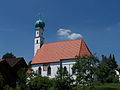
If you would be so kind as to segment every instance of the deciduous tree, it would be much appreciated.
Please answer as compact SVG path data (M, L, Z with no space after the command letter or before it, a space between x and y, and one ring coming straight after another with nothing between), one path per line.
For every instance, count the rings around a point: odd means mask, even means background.
M73 66L73 70L75 71L76 79L77 86L78 85L86 86L87 84L87 87L92 88L93 88L94 85L94 81L96 76L96 72L97 66L99 61L96 56L92 55L90 56L84 56L82 57L76 56L76 62Z
M2 59L14 58L16 58L16 56L15 56L11 53L7 53L3 55Z

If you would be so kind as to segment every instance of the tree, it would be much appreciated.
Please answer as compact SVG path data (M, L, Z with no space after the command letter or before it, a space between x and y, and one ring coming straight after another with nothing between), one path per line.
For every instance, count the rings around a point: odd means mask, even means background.
M64 67L60 67L59 69L58 67L57 74L54 81L55 81L54 88L55 86L56 90L68 90L66 89L71 90L72 89L71 86L73 82L73 77L72 79L71 75L69 75L66 67L62 68Z
M99 64L97 73L98 81L100 81L102 83L109 83L118 82L118 77L116 76L116 72L115 71L117 67L118 66L116 61L115 60L114 54L113 57L110 53L110 56L107 58L106 56L102 55L102 59Z
M3 88L3 89L0 90L18 90L18 89L10 87L9 85L5 85Z
M2 59L7 59L12 58L16 58L16 56L15 56L11 53L7 53L3 55Z
M92 88L94 87L94 81L95 79L97 66L99 61L96 56L92 55L91 56L87 56L79 57L81 56L76 56L76 62L73 66L73 70L75 71L76 79L76 84L79 85L86 86L87 84L87 87L91 89Z
M31 80L28 84L29 88L29 90L50 90L50 88L52 84L50 83L52 83L50 79L48 78L50 77L46 77L39 76L35 77L32 79Z
M111 70L110 69L108 65L108 61L106 57L107 56L102 55L102 59L99 64L97 71L97 78L99 82L104 83L107 81L107 78L109 74L107 73Z
M2 74L0 72L0 90L17 90L17 89L10 87L5 80Z
M3 88L6 84L6 83L1 73L0 74L0 90L3 90Z
M118 81L117 77L118 78L115 71L118 66L116 60L115 62L115 58L113 54L112 56L111 53L108 59L108 65L110 66L108 66L110 69L109 74L107 80L107 82L111 82L109 83L113 82L117 82Z
M31 68L31 64L32 60L28 62L28 67Z
M27 70L26 68L23 68L21 69L17 72L18 77L17 80L17 89L20 90L27 90L27 72L26 74Z
M109 64L109 67L112 69L116 69L118 67L117 63L115 59L115 56L110 54L109 59L108 57L109 61L108 59L109 63L108 61Z

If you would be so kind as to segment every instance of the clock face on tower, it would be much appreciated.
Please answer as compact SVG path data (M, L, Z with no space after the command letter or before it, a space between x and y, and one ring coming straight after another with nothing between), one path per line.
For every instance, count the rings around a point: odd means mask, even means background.
M39 35L39 31L36 31L36 37L40 36Z

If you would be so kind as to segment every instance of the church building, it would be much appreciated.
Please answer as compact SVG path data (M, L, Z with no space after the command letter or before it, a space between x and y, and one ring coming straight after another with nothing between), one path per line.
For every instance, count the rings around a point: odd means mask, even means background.
M54 78L58 69L58 67L62 67L68 71L68 73L72 75L74 71L72 71L73 64L76 62L75 57L76 56L91 55L91 53L86 44L84 40L80 39L76 40L60 41L61 42L46 43L45 45L44 40L43 34L45 25L45 23L41 20L37 20L35 26L35 31L34 48L34 57L31 63L33 71L38 74L43 76L47 76L51 78Z

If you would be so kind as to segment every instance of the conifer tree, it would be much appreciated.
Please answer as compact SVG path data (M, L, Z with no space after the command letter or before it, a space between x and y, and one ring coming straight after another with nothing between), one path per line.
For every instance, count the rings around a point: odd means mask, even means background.
M109 83L118 82L118 77L116 76L116 72L115 71L117 67L118 66L116 61L115 60L114 54L113 57L110 53L110 55L107 59L106 56L102 56L102 59L99 64L97 74L98 81L100 81L102 83Z

